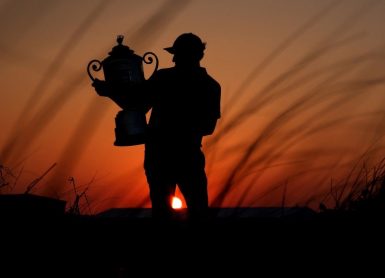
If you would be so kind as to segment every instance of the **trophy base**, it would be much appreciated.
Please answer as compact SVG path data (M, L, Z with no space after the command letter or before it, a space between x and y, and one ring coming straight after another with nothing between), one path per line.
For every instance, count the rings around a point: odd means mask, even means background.
M131 146L143 144L145 143L145 134L137 134L139 135L122 136L116 136L114 144L114 146Z
M146 126L146 122L145 113L143 112L132 110L123 110L117 113L115 120L116 124L115 133L115 139L114 146L130 146L144 144L145 142Z

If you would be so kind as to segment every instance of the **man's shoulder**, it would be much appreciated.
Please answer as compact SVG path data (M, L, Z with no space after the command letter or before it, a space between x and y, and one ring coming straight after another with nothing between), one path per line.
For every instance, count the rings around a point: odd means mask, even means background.
M219 81L218 83L212 76L208 75L208 77L210 81L213 85L214 86L218 87L219 89L220 87Z
M163 69L158 69L150 78L151 81L163 81L169 79L173 79L174 74L175 76L173 68L161 68Z
M200 78L201 82L203 82L207 84L214 90L220 91L221 89L220 85L212 76L208 74L205 68L201 67L196 72L199 80ZM171 67L169 68L164 68L157 70L153 77L156 79L162 80L166 80L170 79L174 80L176 79L180 76L180 72L178 75L178 71L175 67Z

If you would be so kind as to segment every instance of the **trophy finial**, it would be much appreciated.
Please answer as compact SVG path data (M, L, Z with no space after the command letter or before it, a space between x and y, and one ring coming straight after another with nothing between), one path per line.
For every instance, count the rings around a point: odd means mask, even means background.
M119 45L123 45L122 44L124 37L123 35L118 35L117 37L117 41Z

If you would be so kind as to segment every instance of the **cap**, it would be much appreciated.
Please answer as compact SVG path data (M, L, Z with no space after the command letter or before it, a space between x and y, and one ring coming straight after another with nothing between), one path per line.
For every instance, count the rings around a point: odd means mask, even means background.
M204 51L206 43L203 43L201 39L196 35L192 33L185 33L179 36L178 36L173 45L173 46L165 48L163 49L165 50L172 54L181 53L199 53Z

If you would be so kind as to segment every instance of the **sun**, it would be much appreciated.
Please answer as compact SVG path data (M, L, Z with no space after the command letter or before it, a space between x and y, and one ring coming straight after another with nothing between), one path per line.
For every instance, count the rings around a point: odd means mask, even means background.
M172 199L172 208L176 210L179 209L183 208L182 207L182 203L181 199L175 196Z

